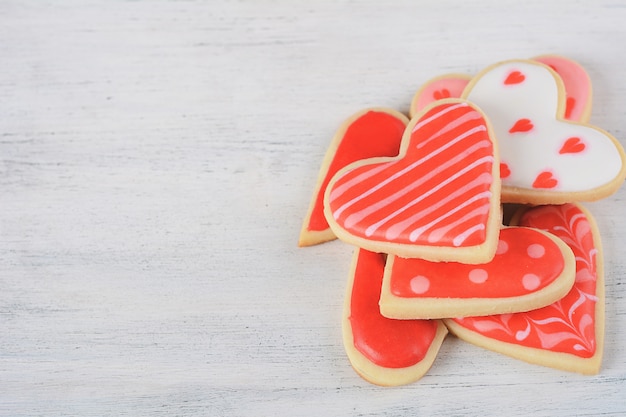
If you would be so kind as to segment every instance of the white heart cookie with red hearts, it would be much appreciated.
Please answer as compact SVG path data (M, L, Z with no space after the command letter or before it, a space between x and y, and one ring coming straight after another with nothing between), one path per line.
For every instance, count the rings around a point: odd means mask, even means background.
M554 204L576 201L591 201L605 197L616 191L626 176L625 154L623 148L615 138L600 128L587 124L565 121L566 97L562 80L550 67L539 62L526 60L512 60L490 66L475 77L464 90L462 97L478 105L489 118L499 145L500 155L503 202Z
M326 188L324 213L331 228L338 238L367 250L392 254L404 257L416 257L437 261L454 261L472 263L487 262L494 257L500 226L500 187L497 150L492 138L489 125L483 113L471 103L457 99L440 101L427 108L410 122L403 137L399 156L391 158L370 158L350 164L336 174Z

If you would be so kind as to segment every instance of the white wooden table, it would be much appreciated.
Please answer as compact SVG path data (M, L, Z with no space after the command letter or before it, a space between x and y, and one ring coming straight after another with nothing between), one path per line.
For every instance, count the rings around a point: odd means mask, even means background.
M523 363L448 337L428 375L416 383L398 388L379 388L364 381L351 369L341 343L340 316L352 248L338 241L310 248L296 248L298 234L326 147L341 121L362 107L385 106L405 111L421 82L444 72L472 73L498 60L556 53L575 58L587 68L595 85L592 122L611 132L626 145L626 6L623 1L493 1L213 1L69 1L7 0L0 2L0 414L8 416L179 416L289 416L614 415L626 414L626 187L606 200L586 205L598 219L605 249L607 330L603 368L599 376L582 376Z

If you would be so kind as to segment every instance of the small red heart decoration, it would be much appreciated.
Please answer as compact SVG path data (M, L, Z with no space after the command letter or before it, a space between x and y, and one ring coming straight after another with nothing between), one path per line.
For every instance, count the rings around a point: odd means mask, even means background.
M517 120L515 124L509 129L509 133L523 132L527 132L533 129L535 127L534 126L530 119L524 118Z
M438 90L433 92L433 97L435 100L439 100L450 97L450 92L448 89L444 88L440 90Z
M578 153L584 151L586 147L585 143L578 137L569 137L563 144L559 152L561 154L574 153Z
M505 85L509 85L518 84L522 83L525 79L525 76L519 71L512 71L511 74L510 72L504 82Z
M547 171L543 171L537 176L532 185L535 188L548 189L555 188L558 184L558 180L554 178L552 172Z
M506 178L510 176L511 174L511 172L509 166L505 163L500 163L500 177L502 178Z

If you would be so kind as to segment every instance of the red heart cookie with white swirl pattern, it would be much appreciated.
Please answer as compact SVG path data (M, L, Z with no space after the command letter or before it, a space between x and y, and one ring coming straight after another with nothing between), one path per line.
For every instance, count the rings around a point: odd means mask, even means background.
M387 260L380 301L381 313L387 317L401 319L428 319L525 311L545 306L559 299L571 289L575 274L575 260L571 250L562 241L547 233L535 229L516 227L508 227L501 230L496 254L490 262L476 265L453 262L431 262L420 259L409 259L391 256Z
M329 227L323 212L323 201L326 188L330 180L340 169L353 162L367 158L383 156L398 156L403 133L409 121L407 117L395 110L382 108L373 108L359 111L344 122L332 139L321 166L316 187L300 232L299 246L309 246L335 239L335 235Z
M626 176L625 152L617 140L605 131L588 124L566 121L567 99L562 80L549 66L536 61L513 60L496 64L479 73L467 86L462 97L478 105L489 118L498 142L502 167L502 202L542 204L557 204L576 201L590 201L606 197L617 190ZM584 120L584 112L579 115Z
M406 257L417 257L437 261L454 261L474 263L489 262L495 252L500 225L499 191L500 187L497 151L491 136L489 124L481 111L472 104L461 99L438 101L409 123L404 135L399 156L392 158L371 158L348 165L334 176L326 190L325 201L325 215L332 230L340 239L368 250Z
M343 339L346 352L354 369L365 379L375 384L387 386L395 386L409 383L422 377L431 366L447 333L447 329L440 320L395 320L384 317L380 314L378 303L385 264L385 255L356 248L354 256L343 311Z
M576 277L574 285L568 294L551 305L530 312L480 317L467 317L445 321L450 330L461 338L477 345L533 363L586 374L597 374L601 365L604 333L604 292L602 255L597 227L589 212L574 203L556 206L541 206L527 210L519 216L519 224L546 230L563 240L572 250L576 258Z

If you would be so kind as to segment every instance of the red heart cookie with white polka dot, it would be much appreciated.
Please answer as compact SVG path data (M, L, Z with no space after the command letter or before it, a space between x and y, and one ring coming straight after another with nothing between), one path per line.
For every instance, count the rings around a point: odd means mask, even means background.
M600 251L600 243L596 225L590 214L581 207L573 204L556 206L542 206L526 210L519 218L519 225L534 227L549 231L567 243L576 257L576 278L572 289L562 298L550 305L536 310L520 313L446 320L448 327L461 338L480 346L537 364L588 374L596 374L601 366L604 328L604 294L602 257Z
M340 239L371 251L440 261L485 262L491 259L495 252L500 223L499 193L500 189L498 158L487 121L481 111L470 103L455 99L437 102L411 121L404 134L400 155L394 158L373 158L353 163L337 173L327 188L325 198L325 215L332 230Z
M473 265L454 262L431 262L420 259L409 259L390 256L387 262L380 302L381 313L387 317L402 319L420 319L486 315L498 313L525 311L545 306L559 299L572 288L575 272L575 260L571 250L562 241L547 233L535 229L516 227L508 227L501 230L496 253L493 259L488 263Z
M484 70L470 82L463 93L463 97L479 106L489 118L498 141L502 171L502 202L546 204L596 200L607 196L616 191L626 176L625 153L618 141L605 131L591 125L566 121L567 99L561 78L547 65L534 61L521 60L498 63ZM584 112L579 115L584 120Z

